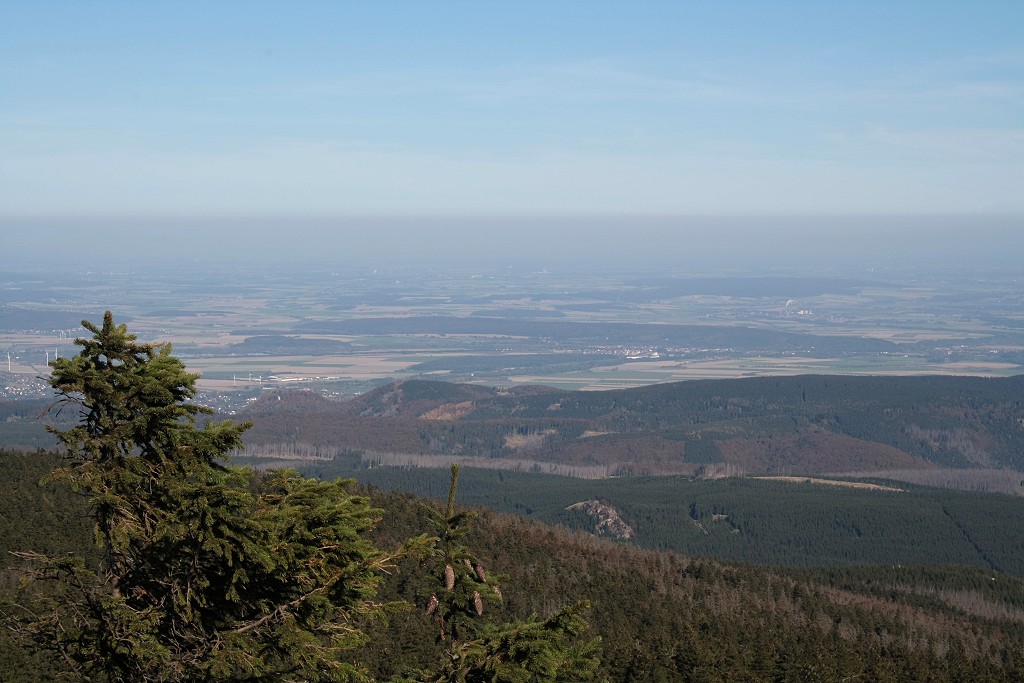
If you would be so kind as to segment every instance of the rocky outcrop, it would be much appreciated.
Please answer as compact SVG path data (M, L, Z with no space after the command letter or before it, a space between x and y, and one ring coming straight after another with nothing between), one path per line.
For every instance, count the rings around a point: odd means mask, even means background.
M565 508L568 511L580 511L593 521L593 533L599 536L609 537L619 540L627 540L633 537L635 532L621 517L615 508L598 500L589 500L576 503Z

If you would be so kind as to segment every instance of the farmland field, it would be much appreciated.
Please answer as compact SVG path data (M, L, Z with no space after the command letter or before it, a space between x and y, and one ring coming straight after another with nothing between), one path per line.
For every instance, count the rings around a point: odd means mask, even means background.
M979 279L977 272L931 271L774 272L736 277L713 273L544 271L503 268L468 270L313 268L301 272L194 266L192 271L54 272L8 272L2 275L0 344L8 354L9 365L0 369L3 395L11 397L43 393L47 361L73 352L82 319L98 320L107 308L143 339L171 343L192 370L201 374L200 389L229 404L266 388L304 386L330 394L353 394L394 379L425 377L498 386L540 384L579 389L618 388L678 380L802 374L930 374L1000 376L1019 374L1024 366L1024 296L1014 270L992 270Z

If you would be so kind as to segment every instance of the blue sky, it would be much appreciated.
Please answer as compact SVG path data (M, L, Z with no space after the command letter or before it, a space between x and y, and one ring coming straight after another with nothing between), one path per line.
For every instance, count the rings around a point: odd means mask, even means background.
M451 216L1024 214L1024 1L924 2L528 2L20 2L0 1L0 215L15 216Z

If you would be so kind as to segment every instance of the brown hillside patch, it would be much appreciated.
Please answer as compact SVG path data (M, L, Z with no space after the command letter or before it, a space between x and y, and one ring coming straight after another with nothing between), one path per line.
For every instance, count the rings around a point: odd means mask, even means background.
M473 401L464 401L459 403L449 404L444 404L422 414L420 418L425 420L446 421L453 421L461 418L470 413L476 405Z
M557 430L551 429L547 429L539 432L531 432L524 434L518 432L506 435L504 439L504 443L505 447L515 450L530 450L538 448L543 445L545 437L550 435L557 434Z
M718 442L719 451L725 461L736 465L746 472L787 474L793 472L812 474L857 470L932 469L936 465L889 446L811 428L796 434L773 435L756 439L731 439Z

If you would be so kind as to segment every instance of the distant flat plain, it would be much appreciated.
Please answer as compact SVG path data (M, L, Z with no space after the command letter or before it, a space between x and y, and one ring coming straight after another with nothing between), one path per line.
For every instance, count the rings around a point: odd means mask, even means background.
M390 380L419 376L492 385L540 384L579 389L618 388L678 380L800 374L926 374L1004 376L1024 372L1024 295L1018 271L929 269L775 272L752 274L567 270L563 272L510 267L485 270L335 267L284 269L197 266L197 270L125 270L114 272L2 272L0 345L9 355L9 366L0 367L5 393L39 382L49 358L75 352L71 340L83 334L80 319L98 320L108 308L144 341L171 342L190 368L201 375L202 391L240 398L271 387L308 387L330 394L354 394Z

